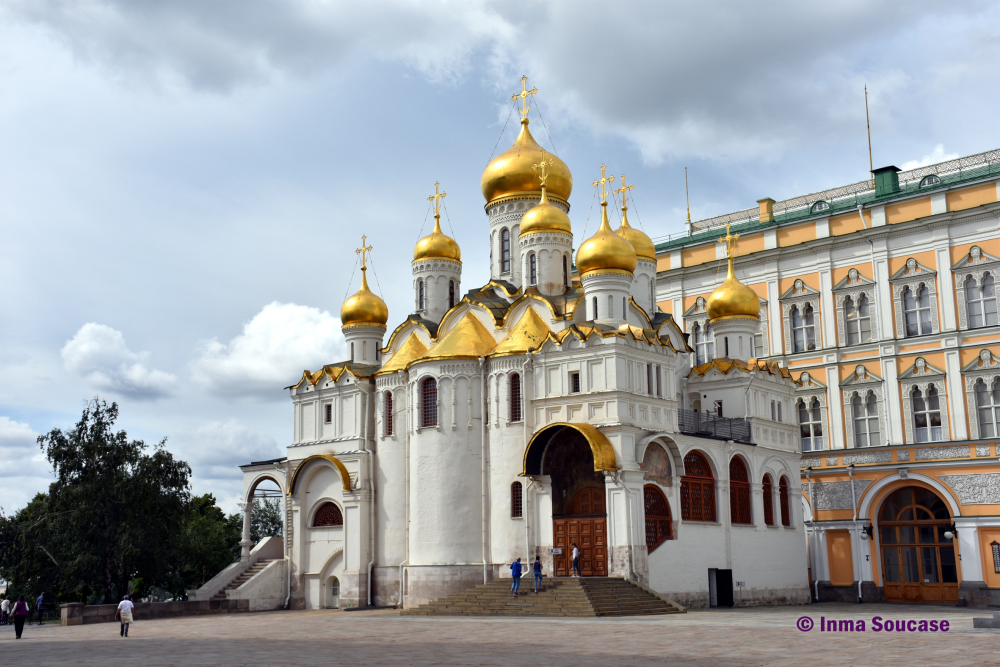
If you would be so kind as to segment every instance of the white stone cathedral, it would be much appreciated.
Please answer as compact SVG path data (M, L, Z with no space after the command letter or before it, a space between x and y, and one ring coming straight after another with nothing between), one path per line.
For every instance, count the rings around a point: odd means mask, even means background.
M513 147L491 161L482 176L491 260L489 280L463 294L461 248L441 231L436 192L434 231L416 244L412 263L414 311L387 334L388 308L368 287L363 251L361 289L344 303L340 316L351 358L308 372L291 389L295 431L285 458L243 466L247 517L257 485L271 479L285 495L285 537L253 545L245 528L242 561L228 573L255 568L257 607L317 608L380 605L416 606L509 574L511 560L541 558L546 576L569 576L571 544L580 546L582 575L617 577L638 582L683 605L807 603L807 559L798 482L799 444L790 418L796 385L783 367L751 358L761 301L733 275L734 236L725 236L729 276L702 305L714 333L712 360L699 365L694 343L657 304L657 259L651 238L627 222L629 186L611 192L613 176L595 180L601 199L601 227L575 252L569 209L573 180L567 164L541 148L529 132L527 92L521 95L522 126ZM621 226L611 229L608 197L621 196Z

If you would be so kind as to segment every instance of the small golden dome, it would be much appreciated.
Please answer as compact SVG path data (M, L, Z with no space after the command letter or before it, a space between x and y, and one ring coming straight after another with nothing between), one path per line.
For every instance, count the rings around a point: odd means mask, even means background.
M362 277L361 286L357 293L348 298L344 303L341 310L341 317L342 325L359 324L365 324L385 326L388 318L388 309L386 303L369 289L366 278L366 267L362 267Z
M481 180L481 189L487 203L506 195L523 192L532 193L540 192L540 184L532 167L544 159L551 162L547 183L549 194L563 200L568 200L572 190L572 175L567 165L556 156L545 152L532 136L528 128L528 121L525 117L521 122L522 128L512 147L492 160L484 170Z
M548 231L562 232L571 234L571 222L568 215L558 206L551 203L547 197L547 184L542 184L541 197L539 204L532 208L522 216L520 227L520 236L535 232Z
M597 232L593 236L582 243L577 253L576 266L581 276L591 271L604 269L609 270L619 270L633 273L637 263L636 251L631 244L612 230L609 223L607 213L607 201L601 203L602 209L602 217L601 224Z
M615 233L628 241L633 247L636 253L637 257L652 260L656 260L655 247L650 237L640 230L630 226L627 219L627 207L622 207L623 220L621 226Z
M708 298L706 308L711 322L722 319L735 318L746 318L759 319L760 307L760 300L756 293L749 287L743 284L735 277L732 256L728 257L728 273L726 279Z
M418 260L436 258L461 261L461 253L460 248L456 241L442 233L440 225L440 216L438 213L435 217L435 226L431 234L420 239L417 243L414 250L414 261Z

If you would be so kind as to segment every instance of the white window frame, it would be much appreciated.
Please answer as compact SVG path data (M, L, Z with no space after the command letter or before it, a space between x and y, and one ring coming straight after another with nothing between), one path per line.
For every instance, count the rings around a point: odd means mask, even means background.
M814 399L819 402L821 418L821 427L823 431L823 447L819 449L812 449L807 451L820 451L831 448L831 435L828 418L827 403L827 386L812 378L809 372L805 371L800 374L792 408L795 413L796 425L800 425L798 418L798 404L801 399L809 407ZM801 431L800 433L800 447L801 451Z
M872 344L879 340L879 330L877 318L877 289L874 281L860 274L855 268L851 268L847 276L833 287L837 317L838 341L844 346L853 344L849 343L848 324L846 310L846 302L849 297L856 307L862 295L868 298L869 304L869 316L871 332L871 340L867 342L860 342L853 345L859 345Z
M952 267L957 291L957 304L959 323L959 328L963 330L970 329L966 284L970 277L974 280L977 287L981 286L985 274L989 273L994 281L994 297L997 301L997 312L1000 317L1000 262L1000 258L984 253L979 246L972 246L968 254Z
M928 288L931 323L931 335L940 332L936 278L937 272L919 263L911 257L907 259L905 265L890 278L894 305L894 313L896 320L897 338L909 338L906 334L905 314L903 310L903 292L908 286L915 295L921 284ZM929 334L918 333L917 336Z
M859 446L855 441L855 428L852 401L855 394L860 396L864 405L869 394L875 395L879 428L880 445L884 444L888 436L885 407L885 400L882 379L869 371L862 365L858 365L853 373L840 385L842 389L845 420L845 439L848 450ZM871 445L862 445L867 448Z
M696 366L700 365L698 359L696 335L695 327L699 327L701 331L707 331L706 346L711 346L711 357L705 362L713 360L717 356L715 348L714 336L708 323L707 303L704 297L699 296L694 303L684 314L684 320L686 331L689 335L689 341L694 352L692 358L691 366Z
M901 385L903 402L905 439L907 443L916 443L916 432L914 422L912 392L915 387L920 389L926 400L927 394L931 385L938 391L941 416L941 428L942 434L940 439L927 441L932 442L946 441L950 439L950 430L948 410L946 372L929 365L923 357L918 357L912 366L901 373L899 379Z
M822 332L822 314L820 302L820 292L804 283L803 279L796 279L792 287L783 294L780 299L784 324L784 334L785 354L814 353L824 348ZM798 308L800 313L804 313L807 306L812 306L814 321L812 325L815 343L815 348L811 350L805 349L798 353L794 351L794 341L791 315L793 308Z
M970 431L970 439L977 440L983 437L980 432L978 410L975 393L975 386L978 380L982 379L990 389L993 382L1000 379L1000 360L987 349L983 349L977 358L965 366L962 370L966 392Z

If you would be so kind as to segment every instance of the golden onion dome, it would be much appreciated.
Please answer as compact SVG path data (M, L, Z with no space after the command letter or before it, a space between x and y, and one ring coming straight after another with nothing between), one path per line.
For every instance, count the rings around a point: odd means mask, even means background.
M567 201L572 191L572 175L567 165L555 155L546 152L534 139L528 129L528 118L521 120L522 128L516 140L510 149L496 157L488 164L481 177L481 189L484 197L488 203L502 196L518 193L540 193L540 184L532 167L544 160L550 162L547 184L549 195Z
M733 318L748 318L758 320L760 311L760 300L756 293L749 287L741 283L735 276L734 271L732 254L728 258L728 273L726 279L708 298L706 309L711 321Z
M640 230L630 226L627 219L627 206L622 206L623 221L621 225L615 233L627 240L633 247L636 253L637 257L652 260L656 259L655 247L650 237Z
M618 270L632 273L636 267L637 261L636 251L631 244L612 230L609 223L607 213L607 201L601 203L602 209L602 218L600 227L594 235L581 244L576 256L576 266L581 276L591 271L598 270Z
M535 232L548 231L564 232L568 234L572 234L570 218L560 207L551 203L547 197L547 185L543 183L541 187L541 198L538 204L523 215L520 224L520 236Z
M363 265L361 286L357 293L348 298L344 303L341 310L341 317L342 325L364 324L385 326L388 318L388 309L386 303L369 289L366 278L366 269Z
M434 258L461 261L461 253L460 248L456 241L443 233L440 226L440 215L436 213L434 229L430 235L424 237L418 241L414 249L413 261Z

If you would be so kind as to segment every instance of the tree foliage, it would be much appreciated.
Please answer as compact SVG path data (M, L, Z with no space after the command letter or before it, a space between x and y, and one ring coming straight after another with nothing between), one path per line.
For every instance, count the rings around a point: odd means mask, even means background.
M282 514L282 504L279 498L261 498L256 500L251 512L251 541L256 545L260 540L270 536L281 536L283 527Z

